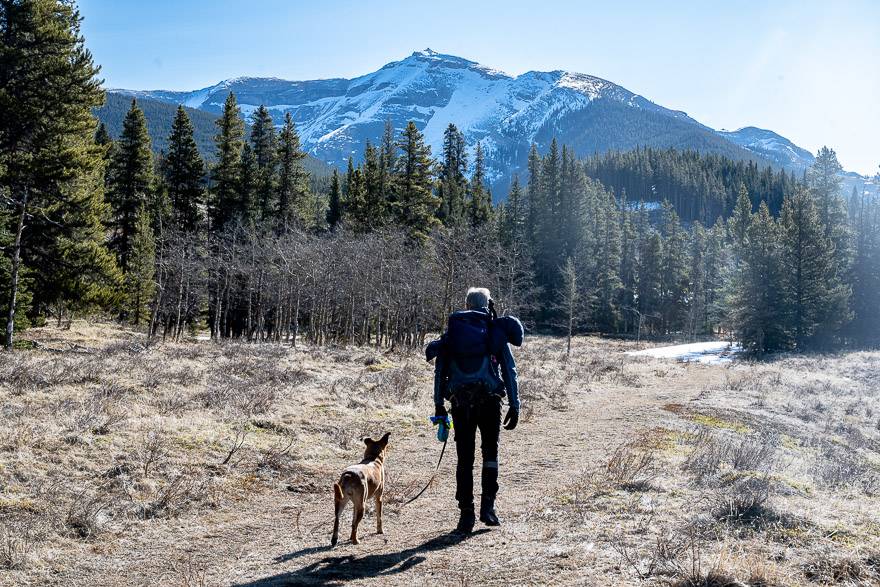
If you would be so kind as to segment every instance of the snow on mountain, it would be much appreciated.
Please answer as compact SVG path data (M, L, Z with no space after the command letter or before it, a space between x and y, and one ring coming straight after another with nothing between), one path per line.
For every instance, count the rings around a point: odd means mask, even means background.
M813 163L814 157L810 152L794 144L785 138L772 131L755 127L746 127L733 131L718 130L719 135L763 157L780 166L788 168L805 169Z
M552 137L557 137L582 157L601 150L634 148L641 145L700 149L742 159L771 156L778 146L746 139L743 130L719 135L681 112L668 109L609 81L585 74L565 71L529 72L515 77L466 59L425 49L358 78L290 81L273 78L235 78L192 92L110 90L116 92L185 105L219 114L228 93L235 92L244 115L248 116L261 104L267 107L278 125L289 112L295 121L305 149L314 156L341 168L350 156L358 160L367 141L378 142L387 119L398 129L402 129L410 119L422 130L435 156L441 154L443 132L450 122L461 128L471 148L480 140L486 154L488 178L501 190L512 173L522 170L529 147L533 142L545 149ZM763 131L774 136L783 150L798 148L776 134Z

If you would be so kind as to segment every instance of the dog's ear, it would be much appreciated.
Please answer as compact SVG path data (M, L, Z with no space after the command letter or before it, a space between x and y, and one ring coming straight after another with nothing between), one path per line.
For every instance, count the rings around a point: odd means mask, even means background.
M388 444L388 441L390 436L390 432L386 432L383 436L378 442L380 444L384 446Z
M368 447L374 444L376 442L369 437L364 437L363 440L364 444Z

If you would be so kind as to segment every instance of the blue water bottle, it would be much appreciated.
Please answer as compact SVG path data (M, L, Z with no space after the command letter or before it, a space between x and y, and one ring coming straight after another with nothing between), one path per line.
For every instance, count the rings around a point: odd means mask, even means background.
M443 417L441 416L431 416L430 421L434 424L438 424L437 439L441 442L447 442L449 431L452 427L452 424L448 416Z

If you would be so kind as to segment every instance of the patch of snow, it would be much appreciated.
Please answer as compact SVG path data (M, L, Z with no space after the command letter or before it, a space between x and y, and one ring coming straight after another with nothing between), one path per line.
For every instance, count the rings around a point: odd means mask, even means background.
M742 349L739 343L731 343L723 341L706 342L658 347L637 351L630 351L624 354L632 356L644 356L663 359L672 359L684 362L696 362L713 365L718 365L731 362Z

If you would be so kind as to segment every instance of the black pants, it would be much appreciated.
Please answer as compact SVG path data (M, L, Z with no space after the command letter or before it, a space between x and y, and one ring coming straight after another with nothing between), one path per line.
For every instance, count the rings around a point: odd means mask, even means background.
M457 457L456 478L457 485L456 496L460 510L474 509L473 479L476 433L479 428L481 440L482 464L482 498L494 500L498 490L498 453L501 416L501 399L483 392L469 397L465 394L459 394L453 397L451 414L453 419Z

